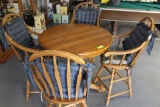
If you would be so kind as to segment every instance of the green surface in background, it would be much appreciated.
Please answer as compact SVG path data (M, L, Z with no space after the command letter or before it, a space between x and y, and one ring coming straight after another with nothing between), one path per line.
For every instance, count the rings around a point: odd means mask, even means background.
M124 8L129 9L135 9L148 10L148 11L151 10L160 10L160 4L155 4L151 2L141 2L127 1L121 1L119 6L112 6L105 4L100 4L100 7L103 8L108 8L106 7L115 8L123 8L126 9Z

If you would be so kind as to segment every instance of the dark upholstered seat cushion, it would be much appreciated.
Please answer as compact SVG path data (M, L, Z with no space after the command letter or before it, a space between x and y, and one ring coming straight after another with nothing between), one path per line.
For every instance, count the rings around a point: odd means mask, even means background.
M151 32L150 33L150 29L145 23L141 22L142 23L138 23L136 28L135 29L129 36L130 37L125 38L123 42L122 43L122 47L125 49L123 50L127 50L135 48L139 46L145 41L146 41Z
M96 25L98 16L98 10L93 8L94 7L87 7L89 8L83 7L85 8L79 8L76 12L75 19L75 23L79 23L88 24Z

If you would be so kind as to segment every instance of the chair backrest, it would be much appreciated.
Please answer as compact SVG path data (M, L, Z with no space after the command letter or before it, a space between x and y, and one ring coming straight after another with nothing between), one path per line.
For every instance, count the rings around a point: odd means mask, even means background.
M32 73L35 81L37 85L44 94L45 98L54 100L57 102L58 101L65 101L63 102L70 101L75 101L81 98L85 98L86 94L86 76L85 74L87 73L85 69L83 69L83 65L85 64L85 61L79 57L73 54L66 52L55 50L45 50L38 53L32 54L28 61L30 64L31 69L32 67Z
M100 17L98 7L94 4L90 2L83 2L79 4L78 4L73 12L72 21L71 19L71 24L78 23L86 24L90 24L94 25L99 26L99 15Z
M146 41L150 33L151 35L151 31L155 30L154 29L153 26L155 26L150 24L153 24L151 18L147 18L147 17L145 18L138 23L134 30L130 33L128 37L124 39L122 43L122 48L123 46L124 50L127 50L132 49L139 46L140 45L145 41Z
M123 68L127 66L127 67L134 66L136 62L137 59L144 49L149 42L152 36L152 32L154 31L154 23L153 19L149 17L144 17L146 18L143 18L140 22L144 24L145 24L145 26L143 25L145 27L144 29L140 27L139 29L139 25L137 31L137 26L130 34L128 38L123 41L123 45L124 49L126 47L130 47L123 50L125 51L115 52L106 52L105 55L106 57L110 56L109 66L116 67L116 69L118 65L119 69ZM121 58L121 59L118 64L112 64L113 61L115 56L120 56ZM132 44L134 46L132 47L131 45L131 47L128 45ZM135 39L137 40L138 44L135 42ZM129 41L134 41L134 42L129 43ZM145 31L143 30L145 29L147 28L147 30ZM132 38L134 34L135 38L133 38ZM140 28L142 30L139 30ZM125 42L127 43L124 43ZM124 46L125 45L127 46Z
M4 26L7 41L9 42L12 48L15 52L18 58L23 62L24 62L25 53L28 57L28 54L36 51L34 50L30 50L30 48L35 46L35 45L32 38L29 33L28 29L26 28L28 27L25 23L22 17L19 17L19 15L14 13L10 13L12 14L8 14L3 18L2 23L3 28ZM29 53L27 53L28 50Z

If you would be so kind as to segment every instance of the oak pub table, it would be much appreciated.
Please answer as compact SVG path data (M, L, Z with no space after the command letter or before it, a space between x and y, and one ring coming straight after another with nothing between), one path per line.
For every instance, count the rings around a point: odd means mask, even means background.
M87 58L91 59L90 62L93 62L94 57L97 56L98 56L103 53L109 48L112 43L112 35L106 30L102 28L96 26L85 24L66 24L62 25L56 26L46 30L39 36L39 42L42 47L46 49L53 50L57 50L69 52L77 55L84 59ZM102 90L101 87L91 83L91 89L94 89L99 91L99 89Z
M57 26L56 26L46 30L39 36L39 42L42 47L46 49L53 50L57 50L69 52L77 55L84 59L87 58L93 58L105 52L110 46L112 42L112 35L106 30L102 28L96 26L85 24L65 24Z

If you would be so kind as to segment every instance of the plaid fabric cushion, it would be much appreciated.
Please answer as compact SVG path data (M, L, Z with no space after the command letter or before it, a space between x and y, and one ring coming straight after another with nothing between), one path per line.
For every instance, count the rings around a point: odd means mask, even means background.
M35 46L35 45L31 36L30 35L28 30L27 29L24 21L23 18L15 18L13 21L6 25L5 24L5 28L7 32L11 37L14 41L23 46L26 47L30 48ZM17 51L20 55L22 59L24 59L24 55L25 56L23 51L18 49L17 50Z
M6 25L5 24L5 28L7 32L12 38L13 40L17 42L17 43L26 47L30 47L34 46L34 44L33 40L30 35L28 30L27 29L25 25L25 23L23 19L24 18L15 18L12 22Z
M38 58L33 62L28 62L28 58L25 58L24 69L24 70L26 74L27 78L35 90L36 88L37 90L37 86L34 80L32 75L32 71L30 67L30 65L36 65L36 66L47 85L49 90L50 90L51 97L53 97L53 94L50 87L49 86L45 77L43 71L40 59ZM87 87L88 87L87 91L89 94L89 89L91 80L92 68L95 66L92 64L88 63L84 65L83 65L87 70L88 73L86 74L87 73L83 71L82 74L83 74L82 77L83 78L81 82L80 87L78 94L78 98L82 98L83 96L84 86L86 83L87 81ZM63 96L64 98L68 98L67 83L66 79L67 67L66 63L58 61L57 60L58 64L58 70L59 72L62 85L63 92ZM76 84L77 78L79 71L79 69L80 65L75 63L71 62L71 94L71 98L75 98ZM45 65L48 72L51 78L52 82L53 83L55 92L57 97L60 97L60 95L56 79L55 78L53 64L53 60L45 60ZM88 94L87 95L88 97Z
M88 24L96 25L97 21L98 14L98 10L95 9L91 7L87 8L86 7L84 8L79 8L76 12L75 19L75 23L79 23Z
M67 65L64 63L60 63L62 62L58 63L58 69L60 76L62 87L63 92L63 96L64 98L68 98L67 82L66 80L67 70ZM75 97L76 85L77 78L79 71L79 66L81 65L77 64L71 63L71 98L74 98ZM60 98L60 95L56 79L55 78L53 65L53 61L51 60L46 60L45 62L46 68L51 78L52 82L53 83L56 94L56 96ZM86 75L83 75L83 77L85 79L81 82L79 91L78 96L79 98L83 97L84 85L86 81L85 78L87 77L84 77ZM40 60L41 59L36 59L35 64L40 72L42 76L45 80L46 81L42 68L42 66ZM47 84L49 89L51 90L48 84ZM53 95L51 91L50 90L51 94L52 95ZM83 73L85 73L84 71Z

